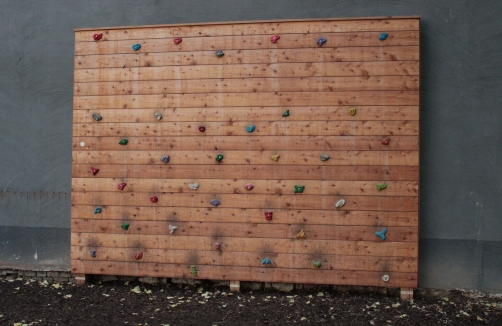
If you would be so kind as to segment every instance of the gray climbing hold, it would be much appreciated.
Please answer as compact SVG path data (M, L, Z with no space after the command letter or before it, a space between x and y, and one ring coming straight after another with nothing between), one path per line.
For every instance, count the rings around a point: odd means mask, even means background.
M215 54L217 57L221 57L224 56L224 52L221 50L217 50L216 52L215 50Z
M157 112L153 114L155 115L153 116L155 116L157 120L161 120L162 118L162 114L158 112Z
M192 190L197 190L199 187L200 186L199 183L191 183L193 184L188 184L188 188Z
M390 279L389 275L386 274L382 276L382 280L385 282L388 282Z
M321 154L320 156L320 160L323 162L325 162L329 160L330 158L330 156L329 155Z
M345 200L343 199L338 200L335 204L335 207L338 208L340 208L345 205Z
M102 116L98 114L94 113L96 114L92 114L93 119L96 121L100 121L102 120Z
M178 228L178 227L173 225L169 225L170 233L171 234L173 234Z

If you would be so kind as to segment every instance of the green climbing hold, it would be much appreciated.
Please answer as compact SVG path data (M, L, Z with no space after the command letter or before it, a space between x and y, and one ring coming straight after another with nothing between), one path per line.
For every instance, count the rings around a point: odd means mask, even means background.
M282 117L286 117L290 116L290 112L291 111L287 110L282 114Z
M305 186L297 185L295 185L294 188L294 193L303 193L303 192L305 188Z
M124 230L128 230L128 229L130 225L131 224L123 223L121 226L122 229Z
M320 261L314 261L313 260L312 265L318 268L320 268L322 266L322 262Z
M215 160L219 163L221 163L222 159L223 161L224 156L221 154L217 154Z
M191 272L192 276L196 276L198 275L198 271L196 266L190 266L190 274Z
M121 139L118 143L118 144L123 145L127 145L128 143L128 139Z
M379 192L380 191L383 190L387 188L387 184L383 183L381 184L377 184L377 188Z

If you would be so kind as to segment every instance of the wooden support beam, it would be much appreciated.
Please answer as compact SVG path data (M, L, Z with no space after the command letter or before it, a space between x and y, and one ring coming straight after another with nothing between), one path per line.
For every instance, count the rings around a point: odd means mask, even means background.
M240 281L230 281L230 291L233 292L240 292Z
M413 288L406 288L402 287L401 289L400 287L400 299L403 300L413 300Z
M87 274L75 274L75 284L79 286L85 285L86 275Z

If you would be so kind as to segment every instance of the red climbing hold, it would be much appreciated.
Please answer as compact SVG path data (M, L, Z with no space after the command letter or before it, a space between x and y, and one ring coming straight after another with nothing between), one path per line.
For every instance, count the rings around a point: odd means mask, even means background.
M173 42L176 44L180 44L182 42L182 38L176 38L172 40L174 41Z
M152 203L157 203L158 201L158 197L156 196L152 196L151 195L150 200Z
M92 174L95 176L99 171L99 169L94 167L91 167Z
M381 141L382 145L389 145L390 141L390 139L388 138L386 138Z
M267 221L271 221L273 216L273 212L264 212L265 216L265 218Z
M119 183L117 187L119 190L123 190L124 188L127 184L128 183L122 182L120 183Z
M139 260L143 257L143 252L138 252L140 253L137 253L133 255L134 259Z
M275 35L271 37L270 40L272 43L276 43L280 38L280 37L279 35Z
M254 189L254 186L251 184L247 184L243 187L245 188L243 189L250 190Z
M207 129L203 126L199 126L198 129L200 132L203 132Z
M93 35L93 39L96 41L100 40L102 38L103 34L99 33L101 34L95 34Z

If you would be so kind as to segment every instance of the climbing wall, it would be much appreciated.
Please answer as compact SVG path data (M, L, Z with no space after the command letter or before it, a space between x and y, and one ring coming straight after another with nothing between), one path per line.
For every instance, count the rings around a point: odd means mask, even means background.
M396 18L251 22L85 29L76 30L73 135L71 267L74 274L100 274L224 280L377 286L417 288L419 213L419 18Z

